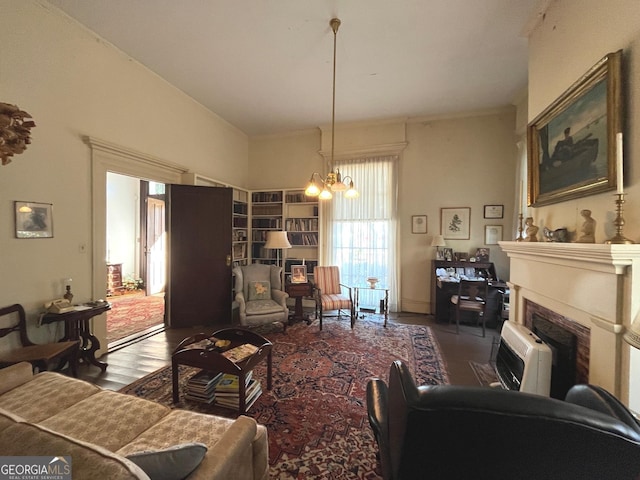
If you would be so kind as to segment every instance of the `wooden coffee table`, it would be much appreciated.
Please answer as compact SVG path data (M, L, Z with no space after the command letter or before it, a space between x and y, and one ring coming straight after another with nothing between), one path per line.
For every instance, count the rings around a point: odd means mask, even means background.
M249 330L237 328L227 328L208 334L200 333L186 338L177 346L172 355L173 403L179 402L179 365L185 365L199 368L210 371L237 375L239 379L239 413L246 413L246 374L252 370L259 362L266 358L267 362L267 389L272 390L272 350L273 344L267 339ZM235 362L222 355L222 349L195 348L191 345L211 337L221 340L228 340L232 343L225 350L244 344L249 344L259 347L257 351L241 361Z

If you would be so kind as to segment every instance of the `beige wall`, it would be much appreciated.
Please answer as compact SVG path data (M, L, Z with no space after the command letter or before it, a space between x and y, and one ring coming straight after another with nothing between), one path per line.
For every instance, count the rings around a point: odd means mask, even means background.
M449 245L456 251L471 252L484 245L484 225L503 225L505 239L512 239L513 231L512 221L516 159L515 132L515 107L504 110L451 118L380 122L370 124L340 125L336 127L336 157L346 151L362 150L376 145L380 147L406 142L407 146L400 158L399 202L401 267L401 302L403 311L427 313L431 311L431 265L435 252L430 243L433 234L440 232L440 207L471 207L471 238L467 240L450 241ZM250 154L251 188L273 188L304 187L312 171L327 172L317 151L330 151L330 140L314 131L295 135L267 137L250 140ZM495 244L489 247L500 276L508 278L508 259ZM428 235L411 234L411 215L428 215ZM483 206L487 204L501 204L505 206L504 218L500 220L483 219ZM266 170L274 165L281 169L279 178Z
M597 0L553 1L543 20L530 36L528 118L532 120L593 66L599 60L608 53L623 49L625 71L623 79L626 112L624 117L625 163L625 190L627 194L625 208L625 235L635 241L640 241L640 190L637 185L640 174L637 159L640 148L640 72L640 3L636 0L615 0L604 2ZM583 209L592 209L593 217L597 222L596 242L600 244L615 233L613 223L615 208L613 192L606 193L528 210L540 227L579 229L582 222L579 212Z
M89 135L184 166L193 171L239 186L247 185L248 157L248 139L244 134L148 70L44 2L0 0L0 83L1 101L17 105L31 114L38 126L32 130L33 143L9 165L0 167L0 305L23 303L32 323L43 302L62 294L60 279L73 277L74 300L81 302L92 299L92 255L104 256L105 252L93 252L91 197L90 149L82 140L82 135ZM53 204L54 224L54 239L19 240L14 238L13 221L13 200L39 201ZM49 332L44 328L34 330L35 341L47 337Z
M624 235L636 242L640 242L640 170L638 160L640 149L640 20L640 3L636 0L613 0L605 2L598 0L582 0L578 1L556 1L551 4L544 19L530 36L529 79L529 120L533 119L587 71L601 58L609 52L623 49L623 71L624 114L625 190L626 194ZM612 222L615 217L614 191L530 210L540 226L579 228L579 211L584 208L590 208L597 223L596 242L600 244L615 233ZM623 344L624 349L622 369L629 373L629 405L636 411L640 410L640 352ZM640 299L632 298L630 318L634 318L639 306ZM591 348L607 348L605 344Z

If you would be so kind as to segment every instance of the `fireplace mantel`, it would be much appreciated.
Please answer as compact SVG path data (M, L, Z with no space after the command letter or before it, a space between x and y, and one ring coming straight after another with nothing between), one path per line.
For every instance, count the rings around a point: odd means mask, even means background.
M624 274L625 268L640 260L640 245L636 244L625 245L607 244L569 243L501 241L498 245L512 258L530 258L535 261L572 266L606 272L612 271L619 275Z
M589 382L606 388L636 411L640 411L640 364L640 352L630 348L622 339L622 334L640 312L640 244L620 245L569 243L503 241L498 244L510 257L510 273L511 299L510 320L524 324L524 304L529 300L581 324L590 329L590 351Z

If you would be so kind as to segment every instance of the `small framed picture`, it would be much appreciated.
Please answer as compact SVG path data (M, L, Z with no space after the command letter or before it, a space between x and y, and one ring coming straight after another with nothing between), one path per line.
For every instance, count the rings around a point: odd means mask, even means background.
M442 250L443 258L443 260L448 261L453 261L454 259L454 254L453 249L448 247L444 247Z
M504 205L484 205L484 218L491 219L502 219L504 215Z
M460 239L464 240L470 238L470 207L461 207L457 208L441 208L441 233L444 239Z
M53 238L53 232L52 204L34 202L14 201L15 211L15 234L16 238Z
M427 234L427 215L412 215L412 234Z
M503 229L502 225L485 225L485 239L484 243L487 245L497 245L502 239L503 233Z
M307 283L307 269L306 265L291 265L291 283L297 284L302 283Z
M478 248L476 251L475 258L477 262L488 262L490 257L490 249L488 248Z

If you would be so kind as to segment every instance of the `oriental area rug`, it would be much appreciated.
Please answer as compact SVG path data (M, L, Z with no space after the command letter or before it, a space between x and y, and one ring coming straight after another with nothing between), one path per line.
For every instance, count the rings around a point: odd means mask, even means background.
M323 331L319 331L317 320L309 326L301 323L288 327L286 333L273 330L259 332L273 342L273 390L266 390L266 362L262 362L253 370L253 378L261 380L263 392L246 414L268 428L270 477L274 479L381 479L380 467L376 458L377 446L367 418L366 403L366 386L369 379L379 377L387 381L390 365L395 360L403 360L413 374L417 384L449 384L446 368L434 335L427 326L390 324L385 329L380 321L358 320L353 331L347 321L332 320L324 321ZM125 387L120 391L174 407L235 418L238 412L183 399L182 391L179 404L172 404L171 367L165 367ZM197 369L180 365L181 390Z
M111 343L139 332L156 325L163 324L164 320L164 298L163 294L157 295L132 294L109 297L108 300L111 305L111 309L107 313L107 344Z

